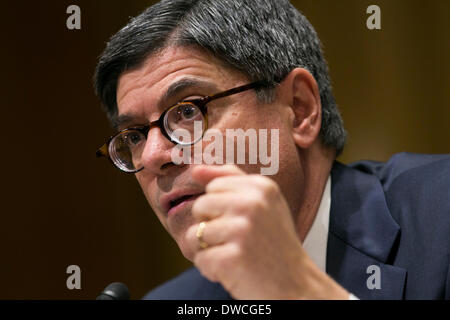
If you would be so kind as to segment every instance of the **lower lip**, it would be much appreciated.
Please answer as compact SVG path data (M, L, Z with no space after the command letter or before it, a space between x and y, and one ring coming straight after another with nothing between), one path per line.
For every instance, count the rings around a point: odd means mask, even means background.
M192 205L192 204L197 198L201 196L201 194L194 196L186 200L171 208L168 212L168 217L176 215L176 214L185 209L188 205Z

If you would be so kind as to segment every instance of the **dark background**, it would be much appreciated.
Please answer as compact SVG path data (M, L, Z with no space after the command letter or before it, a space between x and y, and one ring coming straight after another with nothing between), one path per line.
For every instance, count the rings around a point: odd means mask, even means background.
M134 299L139 299L150 289L190 266L153 214L133 176L121 174L106 161L95 159L95 151L112 132L92 88L92 77L97 60L108 38L154 1L66 0L48 1L3 1L1 5L1 97L2 111L1 122L2 160L0 252L0 299L93 299L109 282L122 281L128 285ZM314 25L324 45L337 100L349 134L348 144L340 160L347 163L359 159L387 160L395 152L449 153L450 23L450 2L445 0L419 1L310 0L293 2ZM372 4L380 5L382 12L382 30L372 31L366 28L366 8ZM80 5L82 14L81 30L69 31L66 27L66 8L72 4ZM66 268L73 264L81 266L82 290L68 290L66 286Z

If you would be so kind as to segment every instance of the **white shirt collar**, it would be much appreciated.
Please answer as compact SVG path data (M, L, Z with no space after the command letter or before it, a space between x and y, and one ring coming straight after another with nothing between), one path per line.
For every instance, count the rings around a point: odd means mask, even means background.
M314 262L318 266L321 271L326 272L326 258L328 234L329 230L329 225L331 202L331 177L328 177L327 183L323 193L320 205L312 226L311 227L303 243L303 247L306 251L308 255Z

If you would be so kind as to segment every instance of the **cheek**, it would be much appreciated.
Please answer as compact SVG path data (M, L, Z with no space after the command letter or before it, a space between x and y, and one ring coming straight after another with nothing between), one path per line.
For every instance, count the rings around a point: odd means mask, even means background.
M273 178L278 184L287 201L292 213L296 213L299 211L301 202L301 196L304 187L303 183L304 179L301 158L300 160L299 150L290 134L283 134L280 131L280 156L279 173L275 176Z
M137 173L135 176L145 196L149 202L151 204L152 204L149 198L149 194L151 194L150 190L148 189L150 188L149 184L150 184L148 179L146 179L145 175L141 174L142 173Z
M136 178L147 201L162 224L167 230L167 225L165 216L162 213L162 211L158 201L160 193L155 183L150 180L147 176L137 173Z
M165 215L160 208L158 200L161 192L156 183L156 180L153 180L142 174L137 174L136 178L148 202L162 225L175 241L183 254L188 259L192 259L193 253L191 250L186 238L186 233L190 226L196 223L191 214L179 215L173 217L169 219Z
M192 248L191 250L192 245L187 237L187 233L191 226L197 224L192 215L188 214L183 217L180 217L177 222L177 217L172 218L169 222L169 226L170 227L166 228L168 232L175 241L184 257L192 261L193 255Z

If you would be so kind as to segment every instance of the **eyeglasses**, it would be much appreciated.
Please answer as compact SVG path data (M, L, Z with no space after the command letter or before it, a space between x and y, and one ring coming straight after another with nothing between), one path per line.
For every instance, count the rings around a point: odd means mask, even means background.
M209 96L206 96L202 98L182 101L164 111L158 120L152 122L147 125L132 127L123 130L110 137L107 141L96 153L97 157L106 157L120 170L127 173L136 173L144 169L142 162L142 154L146 143L149 130L154 127L159 127L162 133L167 139L176 144L187 146L192 145L201 140L208 127L207 110L207 104L214 100L253 89L259 88L266 85L265 82L258 81ZM201 135L197 134L200 128Z

